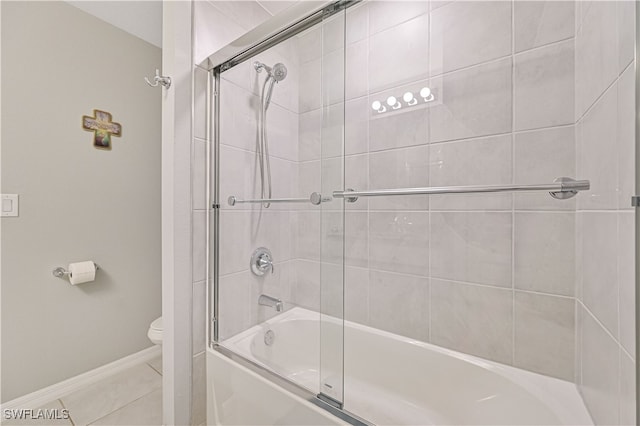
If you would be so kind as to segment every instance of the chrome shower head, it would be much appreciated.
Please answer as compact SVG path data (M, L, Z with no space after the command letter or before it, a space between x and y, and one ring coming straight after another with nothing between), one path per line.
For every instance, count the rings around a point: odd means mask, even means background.
M252 64L257 72L261 72L264 68L271 78L278 82L284 80L287 75L287 69L285 65L281 63L276 63L273 68L266 65L266 64L256 61Z
M285 65L281 63L276 63L273 67L270 73L271 76L277 81L281 81L285 79L287 75L287 69Z

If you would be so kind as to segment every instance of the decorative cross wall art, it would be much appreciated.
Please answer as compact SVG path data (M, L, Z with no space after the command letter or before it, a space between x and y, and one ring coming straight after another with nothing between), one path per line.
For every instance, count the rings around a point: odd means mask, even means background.
M83 116L83 129L85 130L94 132L94 146L97 148L111 150L111 136L121 137L122 133L122 128L120 124L112 121L112 115L108 112L98 110L94 110L94 117L87 116Z

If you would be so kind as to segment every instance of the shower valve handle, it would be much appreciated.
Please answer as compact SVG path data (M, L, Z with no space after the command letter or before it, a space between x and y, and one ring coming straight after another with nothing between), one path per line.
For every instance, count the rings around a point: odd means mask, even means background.
M250 266L251 270L255 275L259 276L263 276L270 270L273 275L274 269L273 258L270 251L264 247L260 247L253 252L250 262Z
M258 267L265 270L270 269L272 274L273 273L275 268L272 261L266 253L262 255L261 255L258 260Z

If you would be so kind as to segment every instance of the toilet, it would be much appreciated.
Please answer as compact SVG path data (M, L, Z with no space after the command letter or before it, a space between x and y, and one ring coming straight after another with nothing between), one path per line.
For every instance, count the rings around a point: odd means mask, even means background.
M157 345L162 345L163 333L162 316L153 321L150 325L147 335L151 342Z

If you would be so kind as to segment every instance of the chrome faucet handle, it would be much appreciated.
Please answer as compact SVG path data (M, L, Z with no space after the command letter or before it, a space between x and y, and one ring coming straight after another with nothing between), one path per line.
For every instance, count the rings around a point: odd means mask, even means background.
M253 252L250 262L250 266L251 270L255 275L259 276L263 276L267 271L271 270L271 273L274 273L274 269L273 259L270 251L266 248L260 247Z
M268 254L264 253L262 254L261 254L257 261L258 265L258 266L261 270L265 270L270 269L273 274L275 269L274 265Z

